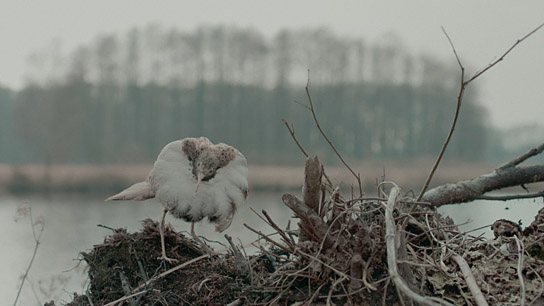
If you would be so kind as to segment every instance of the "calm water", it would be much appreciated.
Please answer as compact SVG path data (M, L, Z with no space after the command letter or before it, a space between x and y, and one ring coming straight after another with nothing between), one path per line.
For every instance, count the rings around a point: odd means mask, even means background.
M11 303L15 298L20 278L24 273L32 254L35 245L29 218L16 221L17 207L26 203L31 206L33 217L41 216L46 224L37 255L29 275L29 281L25 285L19 305L42 305L46 300L53 299L58 302L71 300L69 294L74 292L81 293L84 287L86 278L83 265L77 266L79 252L91 249L94 244L102 243L105 236L111 234L110 230L96 226L100 224L113 228L125 227L130 231L135 231L142 227L140 221L148 217L158 221L162 215L162 206L153 201L137 202L102 202L105 197L81 198L61 196L48 198L38 197L0 197L0 243L1 247L0 256L0 299ZM280 194L264 193L256 194L252 193L245 207L239 210L230 228L224 232L233 237L235 242L239 239L244 243L252 242L258 237L243 226L243 222L264 232L273 232L256 219L255 215L247 206L252 207L259 212L264 208L280 226L285 227L291 214L282 203ZM206 238L226 243L224 235L214 232L214 226L205 221L195 226L195 231ZM167 216L167 221L171 223L177 231L190 231L190 224Z
M0 243L1 247L0 256L0 299L10 303L14 300L20 278L23 274L31 257L34 246L34 241L29 219L25 218L16 221L17 207L27 204L31 206L33 215L42 217L45 223L45 229L35 261L24 289L19 305L42 305L46 300L54 299L57 303L70 301L70 294L74 292L81 293L86 283L86 276L83 265L78 266L78 252L91 249L93 245L103 242L104 235L109 235L112 231L96 226L100 224L114 228L124 227L131 231L140 229L140 221L148 217L159 221L162 211L161 206L153 201L139 202L103 202L105 196L84 198L57 196L47 198L35 197L0 197ZM457 224L471 219L471 223L462 227L463 231L492 223L501 217L515 221L521 220L525 226L531 223L536 212L544 206L542 199L519 202L495 202L483 201L471 204L449 206L441 209L443 213L452 216ZM258 237L243 226L243 222L265 232L273 231L258 220L248 206L258 211L265 209L280 226L285 227L292 213L281 203L281 194L267 193L253 193L246 206L240 210L226 234L238 238L244 243L252 242ZM213 225L204 222L196 226L197 233L210 239L226 242L222 234L215 233ZM169 217L168 219L178 231L190 231L190 224ZM490 231L482 231L488 235Z

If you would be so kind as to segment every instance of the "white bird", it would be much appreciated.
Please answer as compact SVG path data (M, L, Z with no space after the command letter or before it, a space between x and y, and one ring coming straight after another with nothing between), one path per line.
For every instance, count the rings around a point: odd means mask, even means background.
M154 198L161 202L164 208L160 226L160 232L162 253L161 260L174 261L166 256L164 241L164 224L165 216L169 212L177 218L181 218L188 222L192 222L191 235L207 249L206 244L194 233L194 223L200 221L206 217L216 225L215 231L222 232L230 226L238 206L244 203L248 192L247 176L248 172L246 159L237 149L222 143L214 145L205 137L199 138L187 138L169 143L163 148L145 181L137 183L105 200L144 200Z

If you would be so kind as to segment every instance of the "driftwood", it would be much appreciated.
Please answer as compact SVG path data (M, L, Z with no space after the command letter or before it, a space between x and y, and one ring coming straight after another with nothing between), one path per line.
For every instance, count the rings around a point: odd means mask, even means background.
M436 187L430 190L424 194L422 201L431 203L434 206L441 206L445 204L463 203L473 201L488 192L504 188L544 181L544 165L537 165L535 166L510 168L504 169L498 169L493 172L473 179L465 180L452 184L448 184Z
M302 202L293 195L292 194L286 195L282 198L283 202L302 220L298 227L302 230L299 236L299 241L307 241L313 237L320 240L325 236L326 229L319 216L319 209L321 189L322 169L323 168L317 156L314 158L308 157L306 161L304 173L305 175L302 193L303 198ZM326 242L330 244L330 239ZM312 210L313 212L308 211L308 209ZM311 233L315 233L316 237Z
M299 224L300 232L300 241L305 241L310 240L321 241L324 239L324 247L330 247L333 243L331 236L327 235L328 227L318 214L295 196L289 193L287 193L282 196L283 203L290 208L301 221Z
M464 203L479 199L505 200L532 197L540 197L544 196L544 192L530 193L532 194L501 197L492 197L484 196L485 193L492 191L499 190L503 188L517 186L544 181L544 165L537 165L522 167L517 166L530 157L540 153L544 150L544 143L538 147L532 149L527 153L509 162L490 173L471 179L461 181L456 183L443 185L434 188L426 192L420 201L428 202L437 207L447 204Z

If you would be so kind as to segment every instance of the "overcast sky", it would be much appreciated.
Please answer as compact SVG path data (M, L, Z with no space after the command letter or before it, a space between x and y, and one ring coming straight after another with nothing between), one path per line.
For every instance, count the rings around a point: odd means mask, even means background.
M68 52L78 45L88 43L101 33L123 32L132 27L155 23L168 27L176 27L183 30L191 30L202 24L220 24L253 27L267 35L272 35L284 28L294 29L304 27L327 26L339 35L362 38L372 43L393 32L398 34L411 53L428 53L446 61L454 60L450 47L441 30L441 25L446 28L470 74L476 69L485 66L511 46L517 39L522 37L544 21L544 0L522 1L417 1L413 0L381 1L355 0L351 1L289 0L260 1L256 0L141 1L133 0L99 0L87 1L65 0L33 1L12 1L0 0L0 84L16 88L22 86L25 73L29 72L28 57L31 52L44 47L54 39L60 39L64 53ZM490 112L490 122L499 128L528 123L541 123L544 111L544 28L522 44L500 64L476 82L480 89L480 100Z

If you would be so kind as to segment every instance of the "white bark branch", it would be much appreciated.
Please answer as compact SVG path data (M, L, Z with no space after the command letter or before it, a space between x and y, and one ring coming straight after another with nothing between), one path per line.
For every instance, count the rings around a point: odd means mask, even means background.
M476 178L465 180L452 184L441 185L426 192L420 201L431 203L435 207L447 204L462 203L472 201L486 193L494 190L498 190L503 188L544 181L544 165L535 165L526 167L515 167L499 168L491 173L485 174Z
M393 216L393 211L399 195L399 191L398 187L393 187L390 193L385 212L386 230L386 236L385 236L387 251L387 258L388 272L396 287L406 296L412 300L423 305L429 305L433 306L438 305L449 305L453 306L452 304L446 301L435 298L431 299L430 297L423 296L413 291L406 283L399 274L397 266L396 243L396 225Z
M458 265L461 271L469 289L471 292L477 305L480 306L489 306L483 294L478 286L470 268L468 264L462 256L456 254L453 255L453 259Z

